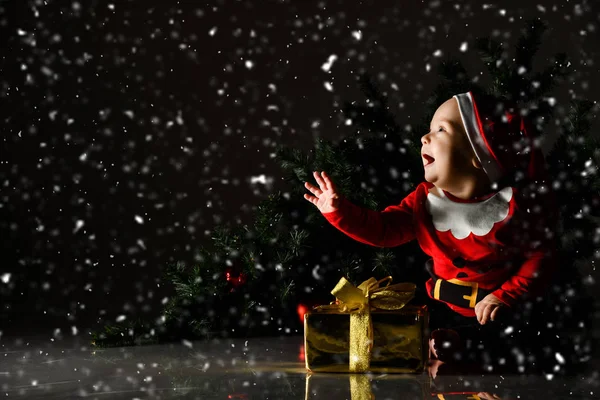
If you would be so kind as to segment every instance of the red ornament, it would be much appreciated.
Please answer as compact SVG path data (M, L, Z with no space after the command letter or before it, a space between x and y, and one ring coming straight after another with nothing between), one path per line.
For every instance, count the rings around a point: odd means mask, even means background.
M308 307L302 304L299 304L297 307L297 312L302 323L304 322L304 313L305 315L308 311Z
M246 283L246 276L243 272L239 271L234 271L233 269L229 268L228 268L225 273L225 278L228 283L232 286L233 286L232 290Z

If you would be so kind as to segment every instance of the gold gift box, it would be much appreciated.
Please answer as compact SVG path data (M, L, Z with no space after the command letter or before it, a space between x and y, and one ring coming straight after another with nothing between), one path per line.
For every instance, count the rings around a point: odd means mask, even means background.
M427 306L408 305L398 310L371 310L373 329L373 343L369 371L380 373L422 373L426 367L428 359L428 342L426 335L428 328L428 313ZM306 368L313 372L349 372L350 312L327 309L323 310L312 310L304 315L304 339Z

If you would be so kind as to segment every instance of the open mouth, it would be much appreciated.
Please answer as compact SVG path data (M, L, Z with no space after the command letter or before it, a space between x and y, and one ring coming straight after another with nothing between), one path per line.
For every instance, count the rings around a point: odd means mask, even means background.
M427 154L422 154L422 156L424 160L424 167L426 167L430 165L434 162L434 158L430 156Z

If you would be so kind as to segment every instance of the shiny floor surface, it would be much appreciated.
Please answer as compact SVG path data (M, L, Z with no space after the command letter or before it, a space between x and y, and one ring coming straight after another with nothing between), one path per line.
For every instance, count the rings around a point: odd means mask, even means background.
M0 394L3 398L46 399L65 399L78 398L101 399L323 399L331 400L346 399L496 399L600 399L599 375L592 371L589 375L568 378L541 376L466 375L454 374L432 378L426 373L419 375L395 375L307 374L303 361L303 337L298 337L234 339L134 347L96 349L80 338L57 340L38 338L0 338Z

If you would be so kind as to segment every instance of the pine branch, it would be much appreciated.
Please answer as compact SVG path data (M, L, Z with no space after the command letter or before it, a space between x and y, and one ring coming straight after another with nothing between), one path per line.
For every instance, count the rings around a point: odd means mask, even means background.
M381 92L377 86L373 81L368 74L364 73L360 75L360 85L362 90L365 94L372 102L376 107L384 109L387 105L387 99Z
M385 275L393 275L393 266L396 261L396 257L393 251L386 249L380 249L375 254L373 271L377 270L381 273Z
M310 164L310 157L306 155L299 149L286 147L279 144L275 152L275 159L284 171L286 180L293 185L298 181L303 182L309 180L311 175L306 167Z
M211 238L216 249L217 249L226 253L229 253L238 249L240 245L240 236L234 233L230 228L223 226L219 225L213 229Z
M585 100L576 100L571 102L566 121L562 126L563 133L561 134L548 154L548 158L554 161L551 165L559 165L562 163L572 164L576 163L577 159L595 159L595 150L598 149L598 140L590 135L591 122L591 112L593 108L593 102ZM565 158L566 155L571 158Z
M534 55L538 52L542 37L547 28L546 24L539 19L535 19L527 21L527 27L519 39L515 53L515 64L517 68L524 67L529 73L532 69L532 66Z
M275 251L277 263L282 265L283 266L285 265L294 258L294 257L293 253L292 253L286 249L282 250L279 249Z
M556 87L556 85L564 80L570 73L569 68L570 64L565 53L559 53L554 56L552 65L548 66L541 72L535 73L531 75L529 84L533 84L531 92L533 97L540 99Z
M459 60L452 58L447 58L440 63L437 69L438 75L440 75L441 80L434 90L431 96L426 101L427 112L425 116L427 126L437 107L444 102L456 94L465 92L471 89L473 85L469 79L467 71Z
M282 304L290 297L290 295L294 293L295 285L295 284L293 280L289 280L289 281L284 282L281 288L281 291L279 296Z
M577 136L589 132L591 127L591 123L589 115L594 105L594 102L587 100L578 100L572 102L569 115L568 120L570 124L570 132Z
M315 170L320 171L325 170L325 167L331 165L336 157L333 144L330 141L319 138L315 142L315 158L314 162Z
M305 243L308 239L309 235L308 231L304 230L299 230L293 229L290 233L289 247L295 256L300 256L300 252L302 248L310 247L305 245Z
M212 325L208 319L192 319L189 321L189 325L192 331L193 332L199 336L207 336L207 334L211 331Z
M509 69L502 45L498 42L490 38L480 38L476 40L475 47L481 60L483 61L490 75L496 79L493 85L493 94L498 95L502 94L504 90L502 87L509 73Z
M346 277L349 281L356 281L359 274L364 269L364 265L361 259L356 253L352 253L348 252L343 255L339 261L339 268L342 276Z

